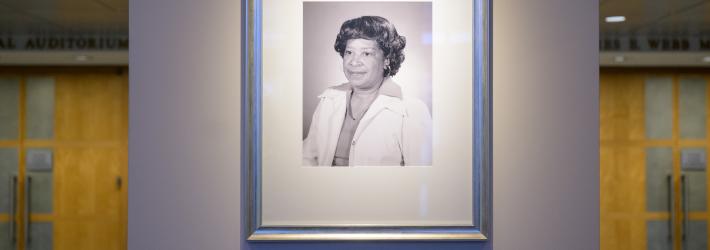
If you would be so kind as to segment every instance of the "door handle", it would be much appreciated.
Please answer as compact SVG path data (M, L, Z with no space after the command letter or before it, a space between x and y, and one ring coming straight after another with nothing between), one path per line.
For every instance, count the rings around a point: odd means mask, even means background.
M16 196L17 188L17 175L12 175L9 182L11 187L9 188L10 192L9 197L10 227L9 237L10 241L10 249L14 249L15 244L17 239L16 238L16 202L17 194Z
M25 195L24 218L24 236L25 248L28 249L31 238L29 234L30 232L30 214L31 208L30 210L31 201L30 203L31 197L31 183L32 177L28 175L26 176L25 191Z
M688 198L687 200L689 190L687 188L687 183L688 181L685 174L681 174L681 200L683 216L682 227L682 238L683 242L687 242L688 221L689 223L688 215L689 217L689 209Z
M668 197L668 201L667 201L670 214L670 218L668 225L669 232L668 236L671 246L673 245L674 237L673 238L674 232L674 228L675 228L674 224L675 218L674 204L673 203L674 199L673 180L673 175L668 173L667 177L668 189L669 194Z

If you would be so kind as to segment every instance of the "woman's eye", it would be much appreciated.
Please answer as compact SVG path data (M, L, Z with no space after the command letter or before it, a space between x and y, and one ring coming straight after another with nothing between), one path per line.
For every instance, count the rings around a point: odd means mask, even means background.
M346 49L345 54L347 55L351 55L352 53L352 51L347 51Z
M370 56L374 53L368 52L364 52L364 55L366 56Z

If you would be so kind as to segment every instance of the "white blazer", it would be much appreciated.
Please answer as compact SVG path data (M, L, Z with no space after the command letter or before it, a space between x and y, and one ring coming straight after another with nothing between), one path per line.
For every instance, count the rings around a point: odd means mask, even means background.
M381 87L378 96L371 105L358 125L351 144L349 155L349 166L413 166L432 165L432 118L427 106L419 100L402 96L400 87L390 78L386 78ZM345 115L346 109L346 95L351 87L348 83L326 89L319 97L320 101L313 115L307 138L303 142L303 165L310 166L331 166Z

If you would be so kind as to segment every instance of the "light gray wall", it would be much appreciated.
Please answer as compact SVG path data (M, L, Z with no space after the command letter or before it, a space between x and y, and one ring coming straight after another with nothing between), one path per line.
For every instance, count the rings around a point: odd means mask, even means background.
M493 241L486 243L245 243L241 231L241 210L239 173L240 45L240 7L238 1L216 0L194 1L141 0L130 2L130 65L129 204L128 245L130 250L191 249L489 249L599 249L598 184L598 2L583 0L494 0L493 88L494 92Z
M204 250L239 249L240 229L240 184L239 180L240 120L240 2L232 0L195 1L138 0L130 1L129 20L131 47L129 53L129 105L128 250Z
M536 1L514 0L494 1L493 41L494 140L493 193L495 249L599 249L599 168L598 53L598 1L576 0L540 0Z

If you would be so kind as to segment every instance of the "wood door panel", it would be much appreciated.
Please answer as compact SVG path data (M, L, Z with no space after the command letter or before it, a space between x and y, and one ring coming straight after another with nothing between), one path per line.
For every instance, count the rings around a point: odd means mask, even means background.
M710 134L710 125L706 124L710 102L706 101L705 108L691 111L695 116L706 116L697 119L681 120L681 103L691 101L688 96L682 94L681 82L684 78L702 76L706 84L710 83L710 75L706 69L601 69L600 78L600 250L632 249L685 249L691 245L683 239L683 194L680 175L687 174L681 167L681 151L688 148L706 148L706 153L710 143L708 138L683 139L680 132L681 126L695 126L706 129L705 134ZM707 223L710 218L710 211L690 212L690 218ZM710 189L706 185L704 195L706 205L710 203ZM688 233L710 234L704 227ZM710 88L705 87L705 100L710 100ZM710 181L710 173L706 170L701 174ZM701 93L695 90L693 94Z
M119 250L126 249L127 174L128 156L128 75L125 67L34 67L30 68L16 67L0 67L0 75L16 77L19 81L17 107L18 112L5 112L16 119L18 137L0 140L0 148L18 148L18 169L17 212L25 211L27 192L24 188L27 174L38 178L33 184L39 185L39 176L52 177L51 182L44 182L48 188L31 187L34 193L33 199L40 197L52 197L47 209L29 215L36 247L44 246L62 250ZM47 127L50 136L34 138L26 135L32 115L38 114L28 100L33 96L30 87L38 77L53 82L50 94L36 99L48 103L48 110L53 110L52 118L34 123ZM30 149L48 149L52 151L52 169L29 171L24 152ZM17 219L17 238L24 239L24 230L28 228L21 219ZM8 214L1 214L0 223L10 221ZM19 241L18 250L26 249L24 242ZM18 214L17 218L22 218L23 214ZM32 207L36 212L38 207Z
M127 85L123 76L101 75L90 75L57 75L56 100L56 139L60 141L69 141L73 140L86 141L121 141L127 139Z
M54 240L55 250L118 250L123 249L121 221L117 220L98 220L90 221L78 219L79 220L63 220L55 222L55 229Z
M617 213L622 213L631 215L645 212L645 153L643 148L637 147L606 147L602 146L600 150L600 181L600 203L602 216Z
M603 141L639 141L645 139L644 121L644 82L642 77L638 75L630 75L602 74L600 77L600 139Z
M57 74L56 79L55 158L55 202L54 225L55 249L93 249L117 250L126 248L126 207L127 193L126 180L128 160L127 152L128 124L128 75L111 73L88 73L84 74Z
M68 216L84 216L89 215L118 216L121 211L121 197L122 187L116 187L116 177L122 176L121 168L125 161L125 151L117 148L95 148L73 147L69 148L56 148L55 197L56 214L61 217Z
M602 228L600 236L600 249L607 250L647 250L646 231L646 224L644 219L632 219L626 218L624 219L601 219L600 226Z
M643 143L645 139L645 127L644 80L642 76L637 74L601 74L600 79L600 249L609 250L636 250L647 249L646 236L645 203L645 148Z

